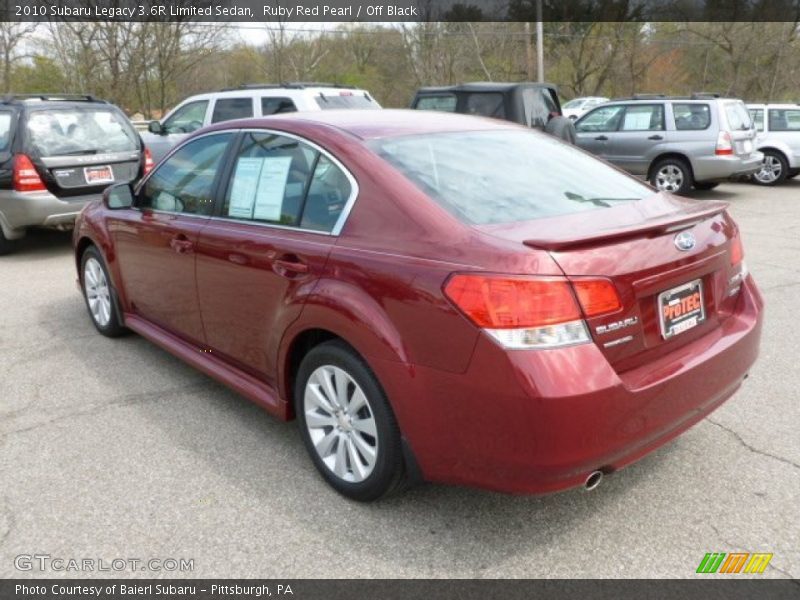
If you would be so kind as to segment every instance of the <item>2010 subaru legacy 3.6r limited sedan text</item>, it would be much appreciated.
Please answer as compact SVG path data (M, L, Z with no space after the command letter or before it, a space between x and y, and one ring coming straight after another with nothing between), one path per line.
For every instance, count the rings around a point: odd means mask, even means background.
M736 392L757 357L763 301L745 266L739 230L720 201L697 202L659 192L576 148L517 125L475 117L389 110L320 112L223 123L197 132L176 148L135 187L120 183L80 214L74 237L79 282L95 327L109 337L131 329L241 393L281 419L296 418L307 450L321 475L342 494L360 500L373 500L415 479L481 487L516 493L539 493L598 483L601 477L649 453L704 417Z

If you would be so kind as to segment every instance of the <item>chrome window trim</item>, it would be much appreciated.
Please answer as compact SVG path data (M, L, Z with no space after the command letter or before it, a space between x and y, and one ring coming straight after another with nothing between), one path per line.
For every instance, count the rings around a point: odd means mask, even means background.
M280 230L304 232L333 237L338 237L347 221L359 194L360 190L357 180L347 168L331 153L314 142L292 133L266 128L247 128L243 129L230 129L218 130L198 135L183 141L170 150L154 169L141 179L135 190L137 195L147 182L161 167L168 160L178 151L186 145L196 140L209 136L226 134L247 133L267 133L291 138L308 145L321 154L325 156L344 173L351 186L351 192L334 226L330 232L277 224L261 221L238 219L217 215L202 215L147 209L148 211L163 214L204 218L211 221L228 222L272 228ZM141 208L131 207L135 210L142 212ZM224 189L227 193L227 185L229 178Z

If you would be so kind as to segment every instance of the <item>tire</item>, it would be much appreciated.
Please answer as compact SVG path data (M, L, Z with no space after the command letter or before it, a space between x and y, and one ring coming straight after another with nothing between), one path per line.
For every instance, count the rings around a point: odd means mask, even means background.
M15 249L15 245L14 241L9 239L5 237L4 233L0 227L0 255L5 255L10 253Z
M301 436L314 465L326 481L339 493L351 499L363 502L373 501L401 489L406 479L399 428L381 385L365 362L348 346L340 341L329 341L314 347L302 360L294 388L295 408ZM360 391L362 400L355 400ZM343 397L340 389L348 390Z
M110 279L104 260L95 246L89 246L84 252L81 258L81 269L80 274L81 286L89 315L96 329L106 337L117 337L127 332L123 325L118 306L117 296Z
M694 187L696 190L703 191L711 190L716 188L720 184L717 182L695 182Z
M789 170L788 163L784 155L780 152L768 149L763 151L764 155L764 162L761 170L752 176L753 182L759 185L768 186L774 186L783 183L787 178L789 174Z
M667 158L659 161L654 165L651 171L650 180L651 185L660 191L665 191L676 194L683 195L689 192L694 184L692 172L688 164L683 160L679 158Z
M544 130L545 132L566 142L574 145L576 142L576 131L574 121L568 118L562 116L558 116L550 119L546 124Z

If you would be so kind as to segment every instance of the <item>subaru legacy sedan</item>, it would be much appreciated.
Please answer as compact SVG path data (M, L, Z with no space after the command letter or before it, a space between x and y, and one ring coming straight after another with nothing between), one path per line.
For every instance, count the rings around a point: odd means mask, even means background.
M222 382L284 421L296 418L305 447L322 477L345 497L372 501L417 480L474 486L514 493L543 493L580 486L595 488L601 479L664 444L717 408L739 388L758 355L763 300L745 265L740 232L722 202L697 202L660 192L583 152L548 136L514 124L468 116L389 110L320 112L227 122L199 131L179 145L137 185L119 184L82 212L73 238L78 278L94 327L108 337L132 330Z

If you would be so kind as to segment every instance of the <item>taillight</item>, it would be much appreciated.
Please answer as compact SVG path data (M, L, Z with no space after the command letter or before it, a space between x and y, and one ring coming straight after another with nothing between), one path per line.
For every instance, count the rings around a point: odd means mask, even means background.
M735 236L731 241L730 252L730 263L732 268L732 272L728 282L728 296L734 296L740 291L742 283L748 274L747 266L744 260L744 253L740 234L737 232Z
M449 279L444 288L445 295L475 324L508 348L550 348L588 342L590 337L582 316L576 293L587 317L618 309L620 304L613 285L605 280L583 280L572 285L565 279L553 277L539 278L476 274L456 274Z
M145 147L144 152L144 163L143 172L145 175L153 169L154 165L154 161L151 153L149 149Z
M35 168L29 157L23 154L19 154L14 157L12 178L13 190L20 192L30 192L45 191L46 188L41 178Z
M574 280L572 284L575 290L585 315L590 318L599 315L618 311L622 307L620 299L614 286L609 280L603 279L583 279L581 280Z
M718 136L715 152L716 155L733 155L733 142L730 133L723 131L721 131Z

